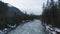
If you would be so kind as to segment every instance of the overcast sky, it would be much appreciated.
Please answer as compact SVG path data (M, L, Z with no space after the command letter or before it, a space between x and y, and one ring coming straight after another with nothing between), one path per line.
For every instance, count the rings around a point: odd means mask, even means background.
M1 0L12 5L20 9L21 10L23 10L27 12L28 13L33 13L38 15L41 14L42 10L43 1L44 2L46 2L46 0Z

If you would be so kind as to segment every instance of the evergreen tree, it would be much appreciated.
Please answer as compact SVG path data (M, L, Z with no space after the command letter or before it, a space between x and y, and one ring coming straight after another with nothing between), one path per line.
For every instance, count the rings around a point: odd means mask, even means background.
M4 2L0 1L0 14L4 13L2 14L6 13L6 12L8 9L8 7Z
M7 10L8 12L8 7L4 2L0 1L0 26L1 28L6 26L7 22L6 15Z
M48 5L45 6L43 10L43 13L42 13L42 21L48 24L54 25L53 26L58 27L60 26L60 9L59 9L60 7L59 6L60 5L60 2L58 2L58 4L54 0L51 0L51 2L49 2L49 1L47 2ZM60 1L60 0L57 0ZM49 3L48 3L49 2ZM49 6L48 6L49 5ZM58 7L59 7L59 8Z

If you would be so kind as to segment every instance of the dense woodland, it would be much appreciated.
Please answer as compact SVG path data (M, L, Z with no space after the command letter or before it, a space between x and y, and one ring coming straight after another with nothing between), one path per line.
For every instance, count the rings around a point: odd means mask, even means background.
M53 0L47 0L47 4L44 4L43 2L43 9L42 18L42 22L45 23L53 25L55 27L56 27L60 28L60 0L55 1Z
M28 15L27 13L20 12L22 11L15 7L10 7L7 5L8 4L1 1L0 2L0 26L1 28L5 28L8 27L7 24L13 25L17 24L17 25L22 23L22 21L24 21L28 20L29 21L34 19L38 16L32 14Z

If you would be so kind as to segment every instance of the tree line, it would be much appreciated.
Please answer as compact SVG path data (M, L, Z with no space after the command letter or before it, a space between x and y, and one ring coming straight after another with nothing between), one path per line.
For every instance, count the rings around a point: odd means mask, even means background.
M13 7L13 8L8 6L7 3L5 3L1 1L0 2L0 28L4 28L9 26L6 25L8 24L12 25L17 24L17 25L22 23L22 21L31 20L35 19L36 17L36 15L32 14L28 15L27 13L20 12L22 11L18 9L19 8Z
M59 28L60 26L60 0L55 1L53 0L47 0L47 3L45 5L43 2L43 7L42 20L43 23L54 25L52 26L57 27Z

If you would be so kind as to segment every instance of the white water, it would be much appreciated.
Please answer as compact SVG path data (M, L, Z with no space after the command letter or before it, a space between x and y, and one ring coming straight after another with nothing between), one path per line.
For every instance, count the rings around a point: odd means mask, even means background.
M33 20L35 21L31 21L27 23L22 26L19 25L17 28L7 33L10 34L45 34L44 27L42 25L40 20Z

